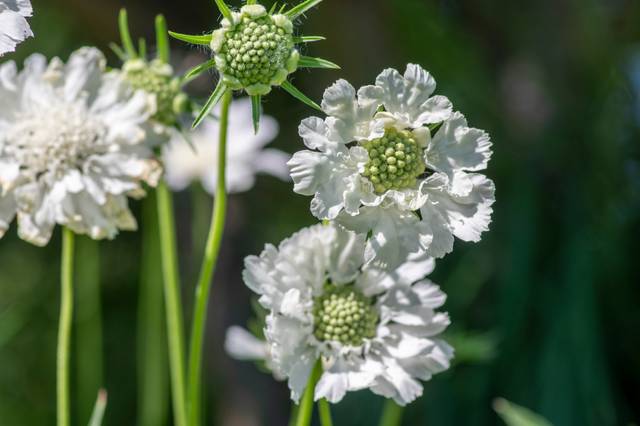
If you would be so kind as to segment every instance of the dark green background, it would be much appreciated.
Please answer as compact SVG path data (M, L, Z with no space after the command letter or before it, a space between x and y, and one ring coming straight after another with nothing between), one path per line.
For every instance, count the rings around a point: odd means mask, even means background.
M536 410L557 425L628 425L640 418L640 294L638 266L640 227L640 106L631 79L640 80L640 65L633 69L632 58L640 52L640 2L633 0L446 1L408 0L382 1L327 0L302 23L305 35L325 35L329 40L307 46L310 55L325 57L342 65L342 71L302 70L295 75L295 84L316 100L337 77L347 78L355 87L371 83L384 67L403 69L407 62L418 62L436 76L439 93L448 96L473 126L488 130L494 142L494 156L486 173L496 182L497 191L492 226L479 245L457 242L453 253L438 263L434 278L450 296L446 306L453 320L449 337L459 353L455 367L425 385L425 395L407 409L404 425L478 425L501 424L490 407L494 398L503 397ZM161 424L142 420L169 415L166 374L143 375L144 368L165 370L164 346L147 339L163 338L140 319L152 319L159 263L145 263L141 233L125 233L115 241L97 245L81 240L78 261L77 343L74 354L74 408L77 424L85 424L98 385L103 382L110 394L106 425ZM229 324L245 324L250 314L249 293L241 281L242 258L314 221L308 210L309 199L293 194L290 184L262 176L252 192L231 197L230 218L213 292L206 355L208 425L285 425L289 408L287 388L251 365L230 360L221 349L224 331ZM58 306L59 234L46 249L35 248L17 239L14 228L0 243L0 425L53 425L55 404L55 343ZM113 66L119 65L106 44L117 39L116 14L121 5L129 8L134 36L153 37L153 15L164 12L172 30L198 34L214 28L217 16L212 0L34 0L33 28L37 36L1 61L19 60L36 51L63 57L82 45L93 44L105 49ZM197 186L175 197L187 311L211 203ZM282 130L273 145L290 153L303 148L296 131L299 120L314 113L279 90L266 98L265 111L279 120ZM375 425L383 401L366 391L347 396L334 410L337 426ZM181 71L206 58L201 51L173 41L175 66ZM194 96L204 96L214 83L211 77L199 80L189 88ZM140 303L141 273L147 269L151 304ZM92 287L98 270L100 279L102 326ZM137 216L142 217L144 203L133 203ZM140 401L152 400L144 416ZM140 386L144 378L151 381L147 392ZM99 249L99 266L90 254Z

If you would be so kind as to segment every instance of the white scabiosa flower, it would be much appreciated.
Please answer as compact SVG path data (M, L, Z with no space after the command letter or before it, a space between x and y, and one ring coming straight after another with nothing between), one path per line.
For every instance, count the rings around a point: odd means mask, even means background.
M285 180L289 179L286 163L289 158L283 151L262 148L276 137L279 129L277 121L269 116L263 116L263 123L258 132L254 134L251 118L252 107L250 98L243 98L232 103L229 112L229 139L233 142L228 145L226 176L227 189L231 194L246 191L253 187L256 173L264 172ZM165 178L170 187L175 190L182 190L194 181L200 180L206 191L214 196L217 180L217 168L212 163L217 156L219 132L219 121L210 116L188 137L192 142L192 147L185 143L183 137L179 135L175 136L169 145L164 148L163 156L166 173Z
M245 262L244 280L247 286L260 295L260 303L269 311L265 332L274 371L288 378L292 398L297 402L307 384L312 369L319 359L322 365L322 374L314 390L316 399L324 398L334 403L340 401L347 392L368 388L375 393L390 398L403 405L412 401L423 393L420 380L429 380L432 375L448 368L453 354L452 347L437 337L450 323L447 313L439 313L434 310L443 305L446 297L438 287L423 277L434 269L434 260L425 256L412 256L395 270L382 270L365 263L365 236L348 231L336 224L314 226L302 230L280 244L278 248L268 244L259 257L249 256Z
M432 257L441 257L452 250L454 235L466 241L478 241L482 232L488 229L494 195L494 185L489 179L475 172L485 169L491 155L489 136L483 131L469 127L463 115L453 111L450 101L442 96L433 95L436 85L432 76L418 65L408 64L404 77L394 69L387 69L378 76L375 85L362 87L358 92L346 81L340 80L325 91L322 108L329 117L325 119L314 117L303 120L298 131L309 149L296 153L289 163L295 192L313 197L310 211L320 219L334 220L359 233L372 233L368 248L368 259L376 259L394 266L390 258L405 259L408 253L426 252Z
M0 56L6 53L14 51L16 46L27 38L34 36L26 19L26 18L32 16L33 10L29 0L0 0Z
M128 208L127 196L140 197L144 195L143 182L155 186L161 173L160 165L144 142L145 133L140 125L156 112L154 100L141 91L135 92L114 72L105 73L105 57L95 48L82 48L71 55L67 65L56 57L48 64L42 55L34 55L27 59L24 70L18 73L14 61L0 66L0 96L3 105L0 111L0 234L4 233L13 217L17 214L19 236L35 245L46 245L56 224L63 225L80 234L86 234L95 239L113 238L119 230L134 230L137 224Z

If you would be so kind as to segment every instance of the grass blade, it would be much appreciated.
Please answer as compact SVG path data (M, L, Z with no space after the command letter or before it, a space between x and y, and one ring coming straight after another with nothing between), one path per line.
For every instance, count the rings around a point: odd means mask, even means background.
M288 81L286 81L280 86L285 90L291 95L295 98L299 100L309 106L322 112L322 110L320 106L301 92L294 86Z
M220 100L228 88L222 83L221 79L204 106L195 120L192 125L192 129L197 128L206 117Z
M289 19L293 20L303 14L308 10L319 4L323 0L305 0L305 1L294 7L288 11L283 14L289 18Z
M258 133L261 113L261 95L251 96L252 106L252 116L255 135Z
M212 39L212 35L210 34L198 36L199 35L190 35L173 32L169 30L169 35L177 39L188 43L200 45L209 45Z
M169 43L169 39L167 33L167 28L166 21L163 15L160 14L156 16L155 23L156 38L157 52L157 58L164 63L169 63L170 55Z
M138 56L129 30L127 10L123 7L120 11L118 20L121 39L124 49L130 59L135 58Z
M340 66L334 63L324 59L305 56L301 56L298 63L298 67L309 68L314 68L335 69L340 69Z

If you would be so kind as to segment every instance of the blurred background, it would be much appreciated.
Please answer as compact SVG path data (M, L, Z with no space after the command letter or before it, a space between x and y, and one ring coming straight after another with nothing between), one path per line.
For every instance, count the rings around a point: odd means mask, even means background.
M325 57L343 66L341 71L319 70L295 73L295 85L318 101L326 87L341 76L357 87L371 83L386 66L403 70L407 62L418 62L436 77L439 93L448 96L473 126L488 130L494 142L494 155L486 174L496 181L497 192L491 229L479 244L456 243L454 252L439 262L433 278L450 296L445 306L454 321L447 335L458 353L454 367L425 384L425 395L407 408L403 425L502 425L491 406L495 397L504 397L538 412L557 425L631 425L640 420L640 275L638 267L640 216L640 5L637 0L440 1L420 0L325 0L301 25L305 35L326 35L328 40L307 46L310 55ZM73 370L74 414L77 424L86 424L98 387L103 386L110 392L105 425L163 426L171 423L161 284L157 248L143 224L153 222L152 201L133 203L143 232L122 234L114 241L97 244L81 239L77 263L77 295ZM232 196L221 259L213 287L205 358L207 424L231 426L287 425L290 406L286 387L252 365L232 360L222 350L225 331L231 324L246 325L252 315L251 294L241 281L243 257L258 253L266 242L277 242L314 220L308 209L309 198L293 194L291 184L261 175L252 191ZM14 227L0 243L0 425L53 425L55 406L55 348L59 295L59 235L43 250L18 240ZM107 44L118 39L116 20L119 7L128 7L133 35L152 40L154 14L165 13L171 30L198 34L215 28L218 17L212 0L33 0L35 15L30 21L36 35L2 60L22 60L34 51L66 59L71 51L83 45L96 45L105 51L114 67L120 65ZM187 322L212 201L198 185L176 195L176 211ZM299 120L314 113L279 90L267 97L264 110L280 122L280 133L272 146L293 154L303 146L296 132ZM351 394L334 408L334 422L340 426L375 425L384 401L365 391ZM205 59L204 52L172 40L174 64L181 72ZM215 79L205 76L188 87L193 96L206 97Z

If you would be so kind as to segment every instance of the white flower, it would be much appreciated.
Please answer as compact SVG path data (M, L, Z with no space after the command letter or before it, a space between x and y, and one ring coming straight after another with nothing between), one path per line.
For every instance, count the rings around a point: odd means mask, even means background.
M403 405L412 401L423 393L420 380L429 380L433 374L447 369L453 354L452 347L437 337L449 324L448 314L434 311L444 304L446 297L435 284L422 278L433 270L435 261L425 256L412 256L394 270L383 270L365 263L365 237L333 224L313 226L302 230L280 244L278 248L268 244L259 257L251 256L245 260L244 278L246 285L261 296L259 301L269 311L265 335L270 347L271 362L275 371L288 378L292 398L297 402L306 387L311 370L319 359L324 369L314 391L316 399L324 398L334 403L340 401L346 392L368 388Z
M259 361L264 362L265 367L273 374L275 379L281 381L287 378L275 373L269 345L266 341L258 338L242 327L236 326L231 326L227 331L224 346L226 352L233 358L242 361Z
M368 248L369 259L394 265L382 252L395 254L396 258L403 259L410 253L426 251L430 256L441 257L452 250L453 236L468 241L479 241L481 232L488 229L494 195L493 182L481 175L470 173L485 169L491 155L489 136L484 131L468 127L466 120L460 112L453 112L451 103L443 96L432 96L436 86L433 77L418 65L408 64L404 77L393 69L387 69L379 75L374 86L363 86L358 92L346 81L340 80L325 91L322 108L330 116L325 119L314 117L303 120L298 131L308 149L294 154L289 164L295 192L313 197L310 211L320 219L336 220L351 229L364 233L373 232L374 236Z
M29 0L0 0L0 56L8 52L14 51L16 46L27 38L34 36L27 21L25 18L32 16L33 10Z
M119 230L133 230L137 225L127 206L127 196L140 197L144 195L143 182L155 185L161 173L161 167L149 148L144 145L146 135L141 126L155 111L155 102L142 92L135 92L113 72L105 73L105 58L96 48L82 48L71 55L67 65L56 57L48 64L42 55L34 55L26 60L24 70L18 74L14 61L0 66L0 98L3 104L0 110L0 237L17 213L19 236L35 245L47 245L55 224L65 225L78 234L86 234L95 239L113 238Z
M259 132L255 135L251 119L251 101L248 97L234 101L231 105L229 113L226 178L228 191L234 193L246 191L253 187L256 173L265 172L284 180L289 180L286 162L290 156L276 149L261 149L278 135L278 123L271 117L263 115ZM194 146L189 146L180 135L176 136L163 151L166 174L165 178L170 187L175 190L182 190L195 180L200 180L208 193L214 194L217 181L217 160L219 129L219 121L210 116L189 137Z

